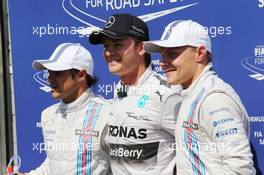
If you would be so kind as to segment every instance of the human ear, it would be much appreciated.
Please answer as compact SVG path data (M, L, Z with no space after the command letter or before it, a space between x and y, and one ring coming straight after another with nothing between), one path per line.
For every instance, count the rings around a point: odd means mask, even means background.
M206 58L206 55L207 51L205 47L204 46L200 46L196 48L195 53L196 60L199 62L203 62Z
M86 74L87 74L85 69L83 69L79 71L78 76L79 79L86 79Z
M144 46L143 48L144 42L142 42L138 44L138 49L140 50L138 50L140 55L144 55L145 53Z

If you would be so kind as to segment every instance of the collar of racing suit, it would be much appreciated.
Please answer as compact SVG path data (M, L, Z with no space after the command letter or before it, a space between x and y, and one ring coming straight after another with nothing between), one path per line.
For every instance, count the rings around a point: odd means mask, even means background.
M67 104L62 101L60 101L60 105L59 107L62 114L64 113L66 114L70 112L78 111L80 109L89 102L89 99L94 97L94 94L90 88L87 88L76 100L72 102Z
M145 71L140 77L138 81L138 84L136 85L141 85L145 83L146 81L154 72L152 68L153 66L154 65L150 64Z
M151 64L150 64L145 71L140 77L138 81L137 87L138 86L143 85L146 81L154 72L152 67L154 66ZM118 97L117 92L118 94L118 90L123 88L122 85L123 85L121 81L119 81L115 89L114 95L114 99L116 99ZM129 91L129 87L127 86L126 85L126 90Z
M196 91L194 91L198 88L199 90L199 87L206 78L211 75L215 74L215 73L213 69L213 65L210 61L206 66L202 72L197 78L188 88L181 91L181 94L183 98L187 98L192 96Z

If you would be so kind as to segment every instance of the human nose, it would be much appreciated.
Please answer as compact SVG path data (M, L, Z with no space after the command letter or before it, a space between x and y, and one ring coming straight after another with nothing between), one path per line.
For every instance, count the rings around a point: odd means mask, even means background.
M104 52L104 55L106 58L112 56L114 54L114 50L109 48L106 48Z

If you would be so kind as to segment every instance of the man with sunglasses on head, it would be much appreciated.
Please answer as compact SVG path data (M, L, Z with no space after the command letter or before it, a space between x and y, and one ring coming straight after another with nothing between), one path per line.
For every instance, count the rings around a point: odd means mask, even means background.
M162 56L161 65L166 74L168 83L172 85L181 84L183 88L181 93L183 98L182 103L176 124L175 137L177 148L176 152L177 174L183 175L191 175L196 174L205 175L220 174L227 175L236 174L251 175L255 174L248 137L248 132L249 128L247 120L247 113L237 94L232 87L219 78L213 70L212 59L211 41L203 26L191 20L178 20L170 23L166 28L160 40L145 42L144 47L145 51L149 53L159 52Z
M175 122L180 103L179 90L173 93L171 88L167 84L153 69L150 55L143 50L143 43L149 40L148 28L145 22L135 16L128 14L114 14L108 18L103 30L95 31L90 35L89 40L91 44L103 44L104 48L103 55L111 73L120 77L111 107L110 115L108 125L108 135L106 140L109 147L109 152L113 174L120 175L137 175L142 174L146 175L155 174L164 174L168 175L173 174L173 169L175 165L175 151L171 147L175 144L174 136Z
M71 175L105 175L111 173L110 169L109 158L102 149L101 141L105 136L107 130L104 130L108 118L104 114L106 110L105 102L102 98L96 97L90 88L96 83L96 79L93 74L94 64L93 59L89 51L77 43L63 43L56 48L49 60L35 60L33 63L33 68L39 70L48 70L48 81L50 85L52 97L60 100L60 102L47 108L42 112L41 119L41 124L44 138L47 157L43 163L37 169L25 174L34 175L60 175L64 174Z

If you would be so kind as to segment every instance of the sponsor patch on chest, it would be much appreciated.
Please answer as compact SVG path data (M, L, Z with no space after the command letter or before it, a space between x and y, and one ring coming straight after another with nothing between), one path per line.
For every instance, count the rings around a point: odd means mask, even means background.
M77 129L75 131L75 135L79 135L83 136L86 135L84 136L98 137L99 135L99 131L91 130Z
M199 130L199 125L195 123L192 123L188 121L184 121L182 124L182 127L187 128L189 128L195 130Z

